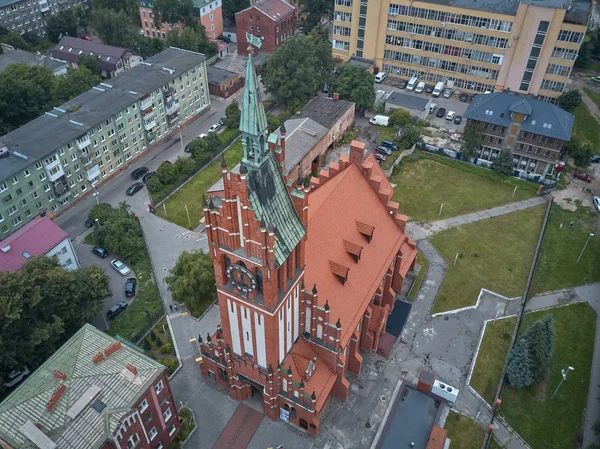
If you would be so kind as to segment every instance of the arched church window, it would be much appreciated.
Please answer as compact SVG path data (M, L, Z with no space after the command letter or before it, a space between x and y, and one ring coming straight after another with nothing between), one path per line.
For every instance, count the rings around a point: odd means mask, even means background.
M241 267L247 268L245 263L242 261L239 260L235 263L238 265L243 266Z
M256 268L256 279L257 289L258 293L262 293L263 289L263 278L262 271L260 268Z

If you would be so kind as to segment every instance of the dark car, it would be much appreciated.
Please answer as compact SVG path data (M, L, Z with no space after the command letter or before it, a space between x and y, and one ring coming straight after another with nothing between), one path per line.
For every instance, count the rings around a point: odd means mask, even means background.
M115 318L121 313L125 310L127 309L128 305L125 301L122 301L117 304L111 307L107 313L107 317L110 319L114 319Z
M324 83L322 90L323 93L328 93L329 91L329 85L328 83Z
M86 218L85 225L86 227L91 228L94 224L94 223L89 217L87 220Z
M434 88L434 86L432 85L426 85L425 91L427 94L431 94L433 92Z
M444 108L439 108L436 114L436 117L440 118L445 116L446 114L446 109Z
M577 171L574 176L576 178L584 181L590 183L592 182L592 177L586 173L582 171Z
M107 250L101 247L93 247L91 251L92 251L92 253L102 258L102 259L106 258L109 254Z
M126 190L126 194L129 196L133 196L134 195L145 186L144 185L142 182L137 182L133 184Z
M136 292L137 284L137 279L135 278L130 278L126 280L125 289L125 294L127 298L135 296Z
M462 116L458 115L456 117L455 115L454 122L456 124L460 124L462 121Z
M596 155L592 157L591 160L592 163L600 163L600 155Z
M376 150L377 153L389 156L392 154L392 150L389 148L385 146L378 146Z
M142 180L145 184L151 177L157 176L157 173L154 171L146 173L142 178Z
M405 89L407 85L407 81L405 80L403 80L399 82L398 87L401 89Z
M461 93L459 96L459 100L462 102L467 102L469 97L468 96L466 93Z
M374 153L374 158L380 163L386 160L387 158L388 157L384 155L379 153Z
M383 146L390 148L392 151L396 151L400 148L396 144L389 140L383 140L380 145Z
M131 178L134 179L139 179L143 177L149 170L147 167L142 167L135 169L131 174Z

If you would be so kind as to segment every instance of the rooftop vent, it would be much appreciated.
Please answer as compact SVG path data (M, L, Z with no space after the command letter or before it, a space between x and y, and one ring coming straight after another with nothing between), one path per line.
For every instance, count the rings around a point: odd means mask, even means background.
M3 247L2 246L1 251L4 253L8 252L11 248L10 245L7 245Z
M39 428L30 420L26 420L28 421L20 427L19 432L23 435L40 449L55 449L58 445L53 441Z
M102 389L96 385L92 385L86 389L82 395L72 405L67 412L67 416L72 419L75 419L83 410L86 406L92 402L92 401Z

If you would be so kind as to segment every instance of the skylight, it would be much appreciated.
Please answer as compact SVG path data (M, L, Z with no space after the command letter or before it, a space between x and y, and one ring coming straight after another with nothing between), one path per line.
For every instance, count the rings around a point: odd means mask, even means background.
M24 258L29 259L31 256L28 252L24 251L22 254Z
M100 413L106 408L106 404L104 404L101 400L97 400L92 406L96 411Z

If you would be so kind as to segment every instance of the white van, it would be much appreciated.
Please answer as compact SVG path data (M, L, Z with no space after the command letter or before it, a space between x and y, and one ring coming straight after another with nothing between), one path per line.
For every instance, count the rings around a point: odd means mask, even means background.
M449 111L446 115L445 119L449 121L453 121L456 115L457 114L453 111Z
M387 116L381 115L376 115L370 119L369 122L374 125L384 126L388 126L389 124L389 119L391 119Z
M425 83L423 82L419 82L416 87L415 90L416 93L422 93L425 88Z
M432 94L434 98L435 97L439 97L441 94L444 88L444 82L438 82L435 87Z
M388 75L384 72L380 72L375 75L375 82L377 83L381 83L387 76Z
M408 82L407 87L406 85L406 90L411 91L413 91L418 80L416 77L412 77Z

